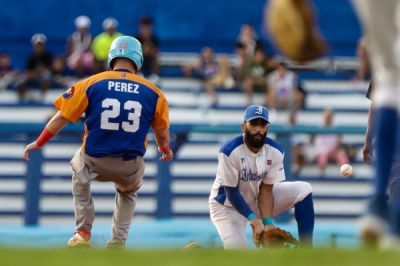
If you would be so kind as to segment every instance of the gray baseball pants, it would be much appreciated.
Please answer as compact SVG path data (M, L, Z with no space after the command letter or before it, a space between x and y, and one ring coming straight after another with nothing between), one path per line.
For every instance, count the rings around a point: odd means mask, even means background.
M72 181L72 188L74 204L76 227L77 231L82 229L91 230L95 215L95 211L90 188L90 184L93 179L102 182L114 182L116 188L115 207L112 222L112 239L119 239L126 240L136 204L137 194L142 182L145 167L143 157L139 156L129 160L125 160L121 157L104 157L98 158L89 156L79 149L75 154L71 162L73 172Z

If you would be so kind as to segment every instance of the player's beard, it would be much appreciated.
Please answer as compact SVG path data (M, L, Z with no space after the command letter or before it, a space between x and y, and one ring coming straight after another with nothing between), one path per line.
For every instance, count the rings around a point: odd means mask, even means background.
M266 138L267 132L263 134L259 133L251 134L249 130L246 127L244 137L246 144L253 148L257 149L261 148L264 144Z

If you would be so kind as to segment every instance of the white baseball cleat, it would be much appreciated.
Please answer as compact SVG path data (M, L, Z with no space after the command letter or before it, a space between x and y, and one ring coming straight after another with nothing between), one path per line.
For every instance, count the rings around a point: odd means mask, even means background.
M125 240L121 239L112 239L107 242L107 244L106 248L109 249L124 249L125 247Z
M90 247L91 245L91 232L86 230L80 230L76 232L75 232L68 242L68 247Z
M361 239L363 245L369 247L377 247L380 241L386 230L387 226L387 222L383 219L375 215L369 214L367 215L362 217L359 222L360 226L360 241Z

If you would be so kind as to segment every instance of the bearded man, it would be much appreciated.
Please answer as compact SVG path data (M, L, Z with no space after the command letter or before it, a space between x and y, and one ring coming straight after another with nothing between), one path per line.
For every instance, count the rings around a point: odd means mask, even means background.
M311 185L306 182L297 181L293 182L286 182L283 162L284 152L281 146L267 136L269 125L269 109L259 105L249 105L245 111L241 134L226 142L220 150L218 157L218 165L216 177L209 199L210 217L217 230L225 249L236 248L248 248L246 236L246 224L250 224L252 231L254 245L259 246L261 234L277 228L274 224L273 217L294 207L294 217L298 226L298 234L301 245L311 245L314 226L314 211Z

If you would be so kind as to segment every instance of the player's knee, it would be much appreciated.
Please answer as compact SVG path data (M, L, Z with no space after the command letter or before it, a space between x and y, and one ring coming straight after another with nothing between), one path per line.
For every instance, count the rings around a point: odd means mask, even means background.
M118 191L118 192L123 193L133 193L137 192L140 188L141 187L141 183L133 183L135 184L131 184L126 186L117 185L116 187Z
M298 191L299 194L304 196L304 197L311 193L312 193L312 187L310 183L302 181L297 181L296 183Z
M86 177L80 172L78 172L80 173L74 172L72 179L73 188L74 187L78 187L87 186L89 184L90 180Z
M399 109L398 101L397 97L393 97L394 93L395 93L393 89L397 87L394 85L395 81L391 81L396 79L393 77L397 77L397 74L393 73L386 73L389 75L394 78L392 79L386 79L385 82L380 82L379 85L380 90L378 91L381 93L377 93L374 99L374 105L378 108L384 107L395 108Z

